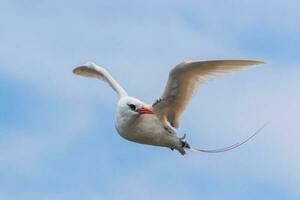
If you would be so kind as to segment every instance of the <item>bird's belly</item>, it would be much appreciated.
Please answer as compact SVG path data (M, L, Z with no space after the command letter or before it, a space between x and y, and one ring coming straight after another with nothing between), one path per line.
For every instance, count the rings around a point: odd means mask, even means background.
M166 131L163 125L159 119L150 115L141 115L125 127L117 127L117 129L120 135L126 139L134 142L158 146L166 146L171 147L175 145L177 141L177 137L174 135L172 135Z

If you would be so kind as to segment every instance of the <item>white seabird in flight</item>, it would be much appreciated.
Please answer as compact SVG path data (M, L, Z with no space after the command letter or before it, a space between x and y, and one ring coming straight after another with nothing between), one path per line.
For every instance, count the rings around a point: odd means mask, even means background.
M119 98L117 106L117 111L115 121L115 125L118 132L122 137L130 141L145 144L157 146L167 147L173 150L177 149L183 156L187 150L211 153L215 153L227 151L235 148L243 144L255 136L263 127L262 127L244 141L232 145L224 148L211 150L201 149L191 147L185 139L185 134L182 138L177 135L177 129L179 126L179 119L181 114L187 105L193 93L199 85L203 84L209 80L224 74L238 70L252 67L255 65L262 64L265 62L250 60L213 60L209 61L185 61L178 64L170 71L168 81L161 97L152 105L148 105L137 99L128 95L127 93L113 77L108 72L108 71L92 62L88 62L74 69L73 72L78 75L100 79L108 83L117 94Z

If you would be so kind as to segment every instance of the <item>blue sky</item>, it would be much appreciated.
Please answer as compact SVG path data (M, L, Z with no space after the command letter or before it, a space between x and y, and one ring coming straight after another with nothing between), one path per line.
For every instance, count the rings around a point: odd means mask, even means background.
M257 0L247 1L103 1L15 1L1 0L0 15L0 199L7 200L28 199L32 200L127 199L205 199L209 200L226 199L286 199L295 200L300 198L300 162L299 158L300 124L300 72L298 54L300 50L299 1L275 1L265 2ZM267 121L271 123L253 141L236 150L218 155L196 154L191 153L184 157L167 149L140 145L126 141L117 134L113 125L116 95L104 82L74 76L70 70L89 59L108 69L130 94L150 103L160 96L169 70L181 60L194 60L217 59L259 59L269 63L262 67L240 72L211 82L199 88L182 118L180 132L185 134L192 145L207 148L221 147L241 140Z

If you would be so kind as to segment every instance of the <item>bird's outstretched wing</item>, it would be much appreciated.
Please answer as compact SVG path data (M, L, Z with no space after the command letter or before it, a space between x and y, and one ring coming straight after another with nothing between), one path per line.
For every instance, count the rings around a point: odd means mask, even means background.
M224 74L238 70L248 68L254 65L262 64L265 62L250 60L214 60L210 61L187 61L181 63L177 65L170 71L168 80L164 91L161 97L158 101L153 104L153 108L155 112L163 122L177 128L179 127L179 118L189 101L193 93L199 84L203 84L207 81Z
M73 69L73 73L78 75L87 77L96 78L104 81L108 83L112 88L112 89L116 91L119 96L119 98L126 96L128 96L126 92L119 84L109 73L108 71L92 62L86 62L86 63Z

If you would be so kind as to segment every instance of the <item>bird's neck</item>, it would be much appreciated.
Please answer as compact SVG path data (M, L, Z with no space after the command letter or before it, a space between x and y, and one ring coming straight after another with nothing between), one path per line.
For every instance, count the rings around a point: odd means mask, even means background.
M131 127L134 123L138 117L138 115L127 115L121 112L118 112L116 116L116 121L115 119L116 126L119 131L125 131Z

